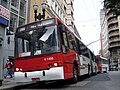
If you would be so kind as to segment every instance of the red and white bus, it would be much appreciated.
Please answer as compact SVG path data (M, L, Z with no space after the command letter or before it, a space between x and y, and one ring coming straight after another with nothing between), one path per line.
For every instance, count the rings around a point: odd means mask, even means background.
M101 65L101 60L100 55L97 55L96 58L98 69L98 73L101 73L102 72Z
M38 21L21 26L17 28L15 35L15 51L14 70L15 80L17 80L17 82L21 82L38 81L43 81L60 80L64 80L72 78L73 79L71 79L73 83L76 83L79 76L82 75L87 74L91 75L92 71L97 71L94 69L98 66L93 67L92 63L95 61L91 58L93 54L91 52L72 31L67 28L58 18L48 18L50 19L46 19Z
M100 72L107 72L109 69L109 60L108 59L103 57L99 55L97 55L96 58L97 59L98 71L98 72L102 73Z

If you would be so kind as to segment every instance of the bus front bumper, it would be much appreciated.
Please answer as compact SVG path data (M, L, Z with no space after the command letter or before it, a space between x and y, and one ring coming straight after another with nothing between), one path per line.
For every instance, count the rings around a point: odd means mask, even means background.
M51 68L48 70L37 71L27 72L16 72L14 73L15 77L15 81L18 82L23 82L38 81L44 81L55 80L64 79L64 74L63 67L54 67L56 68Z

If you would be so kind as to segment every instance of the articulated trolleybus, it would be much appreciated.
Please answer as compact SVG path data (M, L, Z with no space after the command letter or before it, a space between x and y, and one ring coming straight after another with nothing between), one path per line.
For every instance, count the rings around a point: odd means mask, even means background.
M14 68L15 74L14 72L15 78L16 81L17 79L17 82L21 82L38 81L44 81L61 80L72 79L70 80L74 83L78 82L77 81L78 76L86 74L90 74L95 71L96 66L91 64L94 60L90 59L90 53L86 46L82 43L78 37L71 31L57 18L49 18L51 19L46 19L38 21L21 26L17 28L15 35L15 53Z

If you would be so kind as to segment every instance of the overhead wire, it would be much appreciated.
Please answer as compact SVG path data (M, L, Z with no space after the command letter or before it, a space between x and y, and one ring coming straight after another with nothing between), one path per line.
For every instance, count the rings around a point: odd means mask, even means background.
M91 14L86 4L85 0L82 0L83 3L85 7L87 12L88 12L88 14L91 19L89 20L81 21L76 21L78 22L82 22L80 23L84 22L82 23L87 22L96 21L100 20L98 19L92 19ZM97 17L98 18L98 16L96 12L94 1L92 0L92 3ZM99 26L95 24L95 25L92 26ZM86 26L86 25L85 24L85 26Z
M82 0L88 13L88 14L91 19L91 15L87 6L86 5L85 1L83 0Z
M96 11L97 11L95 7L94 0L92 0L93 7L97 18L99 18L99 21L100 19ZM94 22L94 24L97 24L95 22ZM94 25L94 26L95 26L95 25Z
M95 7L94 1L92 0L93 7L95 11L95 13L98 19L98 15L96 11L97 11Z

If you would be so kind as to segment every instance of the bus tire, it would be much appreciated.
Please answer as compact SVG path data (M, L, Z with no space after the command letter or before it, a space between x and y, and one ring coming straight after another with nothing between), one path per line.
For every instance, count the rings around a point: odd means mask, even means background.
M97 75L97 67L95 67L95 75Z
M2 86L2 80L0 80L0 86Z
M77 65L74 64L73 69L73 75L72 82L73 84L77 83L78 79L78 70Z
M90 65L88 65L88 76L91 76Z

